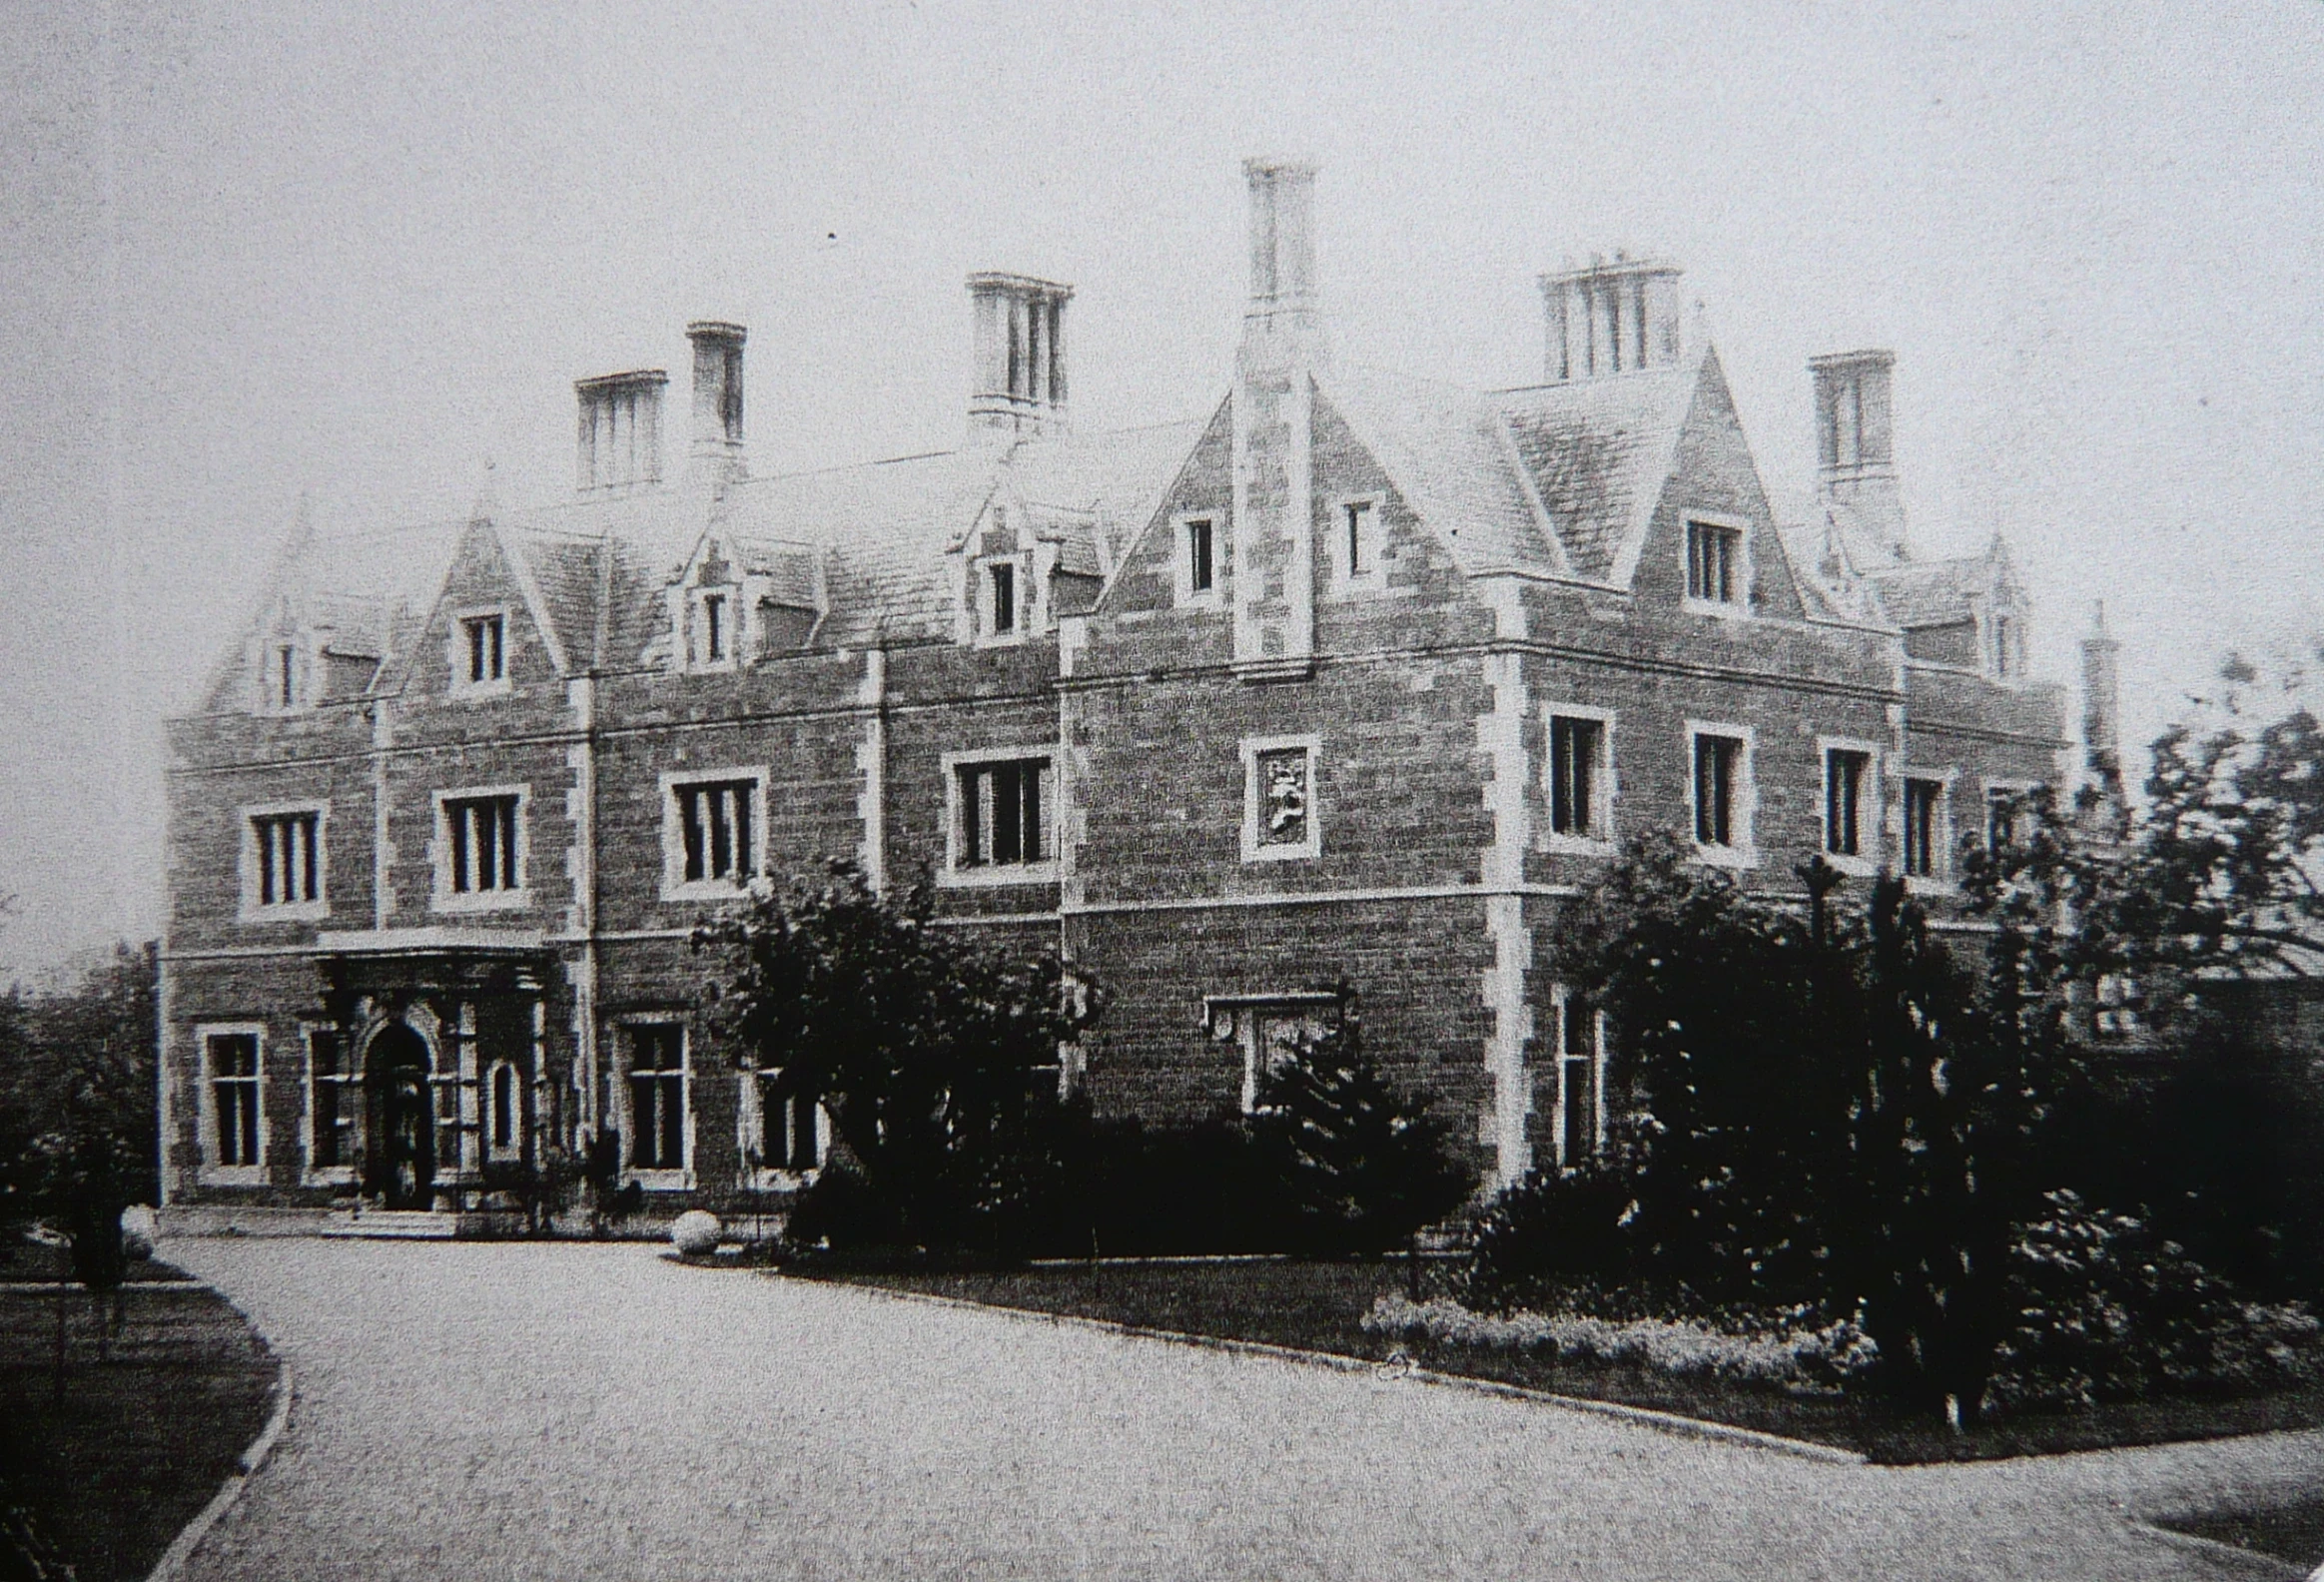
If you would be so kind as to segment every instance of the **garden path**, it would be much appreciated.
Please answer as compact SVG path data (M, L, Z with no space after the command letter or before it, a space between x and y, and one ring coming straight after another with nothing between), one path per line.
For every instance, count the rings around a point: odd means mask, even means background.
M219 1284L295 1364L300 1398L274 1458L194 1555L190 1577L376 1579L869 1577L1436 1578L2198 1578L2298 1573L2169 1541L2123 1519L2202 1504L2219 1491L2324 1482L2324 1432L1957 1467L1900 1469L1830 1465L1535 1403L883 1297L859 1289L676 1266L650 1246L254 1239L175 1239L164 1254Z

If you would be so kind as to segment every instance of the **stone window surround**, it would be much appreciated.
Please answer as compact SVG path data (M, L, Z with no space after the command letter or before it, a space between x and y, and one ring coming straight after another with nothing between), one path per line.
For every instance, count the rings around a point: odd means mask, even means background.
M1740 870L1756 868L1760 859L1756 842L1757 783L1756 778L1756 729L1750 725L1688 718L1684 725L1686 749L1682 770L1687 788L1687 832L1695 860L1708 865ZM1709 846L1693 839L1698 823L1696 760L1696 740L1703 735L1733 739L1742 742L1730 821L1736 839L1726 846Z
M1954 806L1955 784L1960 774L1956 768L1929 769L1907 766L1899 772L1900 788L1899 840L1899 872L1905 867L1903 842L1909 833L1905 826L1904 785L1913 781L1931 782L1939 786L1936 806L1936 820L1931 839L1933 874L1926 876L1907 876L1906 883L1911 893L1950 895L1956 892L1957 836Z
M505 1057L492 1060L484 1071L479 1091L479 1129L485 1160L494 1163L512 1162L522 1158L526 1129L525 1085L522 1070ZM495 1088L501 1073L507 1073L510 1084L510 1135L506 1145L496 1141L497 1099Z
M1867 739L1838 736L1818 736L1819 792L1817 850L1835 870L1854 877L1869 877L1879 872L1887 846L1885 838L1889 802L1884 779L1887 755L1877 743ZM1831 756L1835 751L1862 753L1867 760L1858 806L1859 853L1852 856L1829 851L1829 826Z
M660 777L662 863L660 897L665 902L686 903L735 901L749 896L749 884L720 879L688 881L684 878L685 850L680 788L696 784L749 782L754 786L749 836L753 857L753 877L766 860L769 816L766 797L771 773L763 766L737 766L729 768L690 768L663 772Z
M268 1070L266 1023L245 1021L199 1023L193 1028L197 1074L197 1178L200 1186L267 1186L267 1172L271 1127L265 1089ZM253 1038L256 1053L254 1068L258 1094L257 1165L228 1166L215 1163L213 1156L218 1136L214 1076L211 1064L212 1039L241 1036Z
M1541 790L1544 801L1537 842L1539 851L1596 857L1611 856L1618 846L1614 817L1618 793L1615 750L1617 710L1560 701L1545 701L1540 707L1543 735ZM1600 756L1593 788L1592 823L1599 833L1587 837L1556 833L1551 827L1554 792L1553 719L1560 717L1594 721L1601 726Z
M1680 544L1682 604L1686 610L1730 620L1752 619L1752 595L1754 584L1754 561L1752 551L1752 520L1746 516L1711 510L1689 510L1683 513ZM1697 525L1732 530L1735 534L1731 576L1736 596L1727 600L1698 598L1687 593L1692 547L1692 528Z
M321 798L242 805L238 807L239 899L237 922L246 925L327 920L330 916L329 799ZM317 816L315 863L318 900L262 904L259 899L260 865L256 819L309 813Z
M971 623L975 645L985 648L1021 644L1038 632L1033 555L1027 548L1012 552L973 556L968 562L967 575ZM1012 567L1012 625L1008 631L996 631L992 569L998 566Z
M1229 535L1224 531L1226 514L1224 510L1179 511L1170 518L1169 542L1172 567L1173 602L1178 608L1215 609L1224 607L1225 568L1224 555ZM1196 522L1208 523L1210 538L1210 587L1197 591L1192 588L1190 527Z
M1566 1021L1575 999L1569 987L1561 983L1551 985L1553 1021L1549 1058L1556 1063L1555 1101L1551 1118L1550 1140L1557 1167L1562 1170L1576 1167L1582 1162L1565 1159L1567 1089L1566 1085L1567 1037ZM1594 1060L1592 1083L1594 1103L1592 1147L1593 1156L1604 1150L1606 1136L1605 1074L1607 1063L1606 1017L1602 1009L1592 1009L1591 1049Z
M1237 1045L1241 1060L1240 1114L1251 1115L1256 1108L1262 1018L1271 1013L1329 1022L1344 1014L1345 999L1335 991L1304 990L1204 996L1203 1005L1203 1034L1212 1043ZM1327 1010L1335 1014L1328 1019L1323 1014Z
M1238 744L1244 783L1243 816L1240 834L1240 856L1243 863L1318 859L1321 854L1322 811L1319 784L1320 734L1313 733L1245 738ZM1304 750L1307 764L1306 837L1301 843L1264 844L1258 839L1262 820L1259 760L1263 754Z
M1385 524L1387 497L1383 491L1330 496L1326 528L1331 592L1338 594L1378 592L1386 587L1385 565L1387 533ZM1364 514L1357 532L1363 548L1369 550L1368 563L1362 570L1352 570L1348 562L1350 528L1348 511L1360 508Z
M747 1067L738 1073L741 1092L737 1113L738 1151L743 1161L744 1186L753 1190L796 1190L814 1183L821 1175L821 1167L804 1170L750 1164L751 1158L766 1159L763 1112L760 1079L781 1069ZM816 1159L826 1161L835 1135L829 1114L819 1102L813 1112L816 1131Z
M430 910L439 913L465 913L524 910L532 906L532 874L529 835L530 789L527 783L442 788L431 793L432 820L428 849L431 878ZM515 819L517 888L458 892L451 887L448 865L451 853L445 804L455 801L513 795L517 800Z
M943 754L939 760L945 791L944 864L935 877L940 888L972 888L1052 883L1058 879L1057 843L1062 824L1057 815L1057 771L1063 755L1056 741L1032 744L956 751ZM962 820L960 771L989 764L1019 762L1039 759L1049 764L1051 792L1041 812L1047 838L1043 859L1030 863L963 865L961 849Z
M618 1077L614 1087L615 1111L622 1144L622 1180L636 1183L645 1191L690 1191L696 1188L696 1121L693 1093L695 1078L691 1030L682 1014L664 1013L621 1017L615 1021ZM636 1135L631 1083L637 1031L670 1028L678 1030L680 1058L681 1167L676 1169L641 1169L630 1166Z
M739 582L704 584L685 588L681 608L684 626L675 645L687 673L717 673L738 670L742 665L742 654L750 635L744 588ZM709 600L719 600L719 656L708 655Z
M512 605L499 603L454 608L446 628L446 656L449 680L447 696L457 699L485 699L506 696L512 691L512 676L517 645ZM470 680L470 622L497 617L500 623L500 675L482 681Z
M340 1116L352 1119L351 1099L362 1087L360 1076L353 1071L353 1052L337 1028L310 1023L303 1030L303 1042L306 1048L306 1099L301 1118L301 1154L304 1184L312 1186L355 1185L357 1177L353 1161L336 1166L317 1166L314 1162L317 1151L315 1123L318 1087L327 1081L339 1089ZM321 1077L317 1071L315 1053L318 1039L325 1037L340 1043L339 1070L335 1077Z

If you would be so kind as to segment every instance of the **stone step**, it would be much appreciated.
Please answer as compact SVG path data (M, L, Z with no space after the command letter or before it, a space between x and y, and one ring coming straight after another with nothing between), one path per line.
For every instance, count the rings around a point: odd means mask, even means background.
M374 1209L335 1213L326 1222L319 1233L328 1237L399 1238L451 1238L454 1234L456 1215L425 1210L394 1210Z

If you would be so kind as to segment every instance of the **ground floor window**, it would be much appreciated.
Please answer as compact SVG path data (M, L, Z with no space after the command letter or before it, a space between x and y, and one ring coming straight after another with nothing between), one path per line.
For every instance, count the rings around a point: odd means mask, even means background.
M1904 870L1909 877L1936 878L1944 854L1941 834L1944 788L1943 781L1922 778L1908 778L1905 785L1904 814Z
M684 1028L676 1024L637 1025L629 1030L631 1048L627 1082L631 1128L629 1168L640 1171L676 1171L686 1169Z
M512 1156L521 1151L523 1094L520 1074L510 1062L500 1061L492 1064L486 1082L486 1135L488 1151L495 1156Z
M1336 994L1311 992L1279 995L1213 996L1205 1000L1205 1019L1210 1038L1216 1043L1233 1047L1240 1058L1240 1106L1246 1115L1258 1110L1263 1081L1304 1044L1318 1038L1338 1025L1343 1003Z
M760 1170L800 1173L816 1170L823 1164L829 1140L829 1121L815 1095L788 1090L780 1070L762 1070L752 1074L757 1096L757 1137L751 1145Z
M255 1032L209 1034L206 1040L206 1061L211 1092L211 1165L225 1168L255 1168L261 1164L260 1040Z
M1560 996L1557 1005L1559 1029L1559 1105L1558 1162L1561 1168L1576 1168L1596 1156L1602 1134L1603 1082L1603 1017L1589 1001L1569 993Z
M311 1171L334 1171L354 1166L353 1130L355 1122L353 1081L342 1037L336 1029L315 1028L308 1032L310 1129L308 1165Z

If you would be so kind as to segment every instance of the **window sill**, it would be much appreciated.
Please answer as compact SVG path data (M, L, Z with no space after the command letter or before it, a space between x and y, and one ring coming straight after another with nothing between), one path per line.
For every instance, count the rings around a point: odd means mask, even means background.
M1694 847L1694 860L1706 866L1738 871L1756 869L1759 865L1758 855L1755 848L1708 846L1697 843Z
M1746 621L1754 618L1749 605L1741 600L1714 600L1686 597L1682 601L1682 606L1687 612L1729 621Z
M512 679L503 677L497 680L485 682L466 682L456 683L447 690L446 697L454 701L482 701L510 696L513 690Z
M803 1171L783 1170L762 1170L747 1173L745 1188L756 1191L798 1191L810 1186L819 1179L822 1170L818 1168Z
M938 888L988 888L1053 884L1058 881L1058 865L1053 861L1029 864L998 864L944 870L937 875Z
M1242 854L1242 862L1247 863L1317 860L1321 857L1318 841L1297 845L1254 845L1246 847Z
M438 913L467 914L523 911L532 908L533 899L528 889L519 890L459 893L438 893L432 898L431 910Z
M693 1190L694 1185L692 1172L687 1170L633 1169L626 1173L624 1180L635 1185L645 1191L664 1192Z
M309 1168L305 1171L302 1178L302 1185L312 1186L354 1186L358 1183L354 1166Z
M721 880L665 883L660 896L662 902L674 904L709 904L748 901L752 895L748 887Z
M1611 858L1617 854L1617 843L1610 837L1605 838L1550 834L1539 838L1536 849L1543 854L1595 858Z
M1859 855L1848 855L1826 852L1821 854L1824 861L1836 871L1847 876L1861 878L1875 877L1879 871L1878 859Z
M332 916L329 901L273 905L246 905L238 914L237 922L246 926L276 924L294 924L326 921Z
M270 1185L265 1166L245 1166L231 1167L206 1165L198 1169L197 1184L204 1186L264 1186Z

